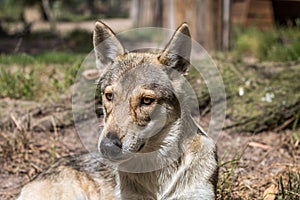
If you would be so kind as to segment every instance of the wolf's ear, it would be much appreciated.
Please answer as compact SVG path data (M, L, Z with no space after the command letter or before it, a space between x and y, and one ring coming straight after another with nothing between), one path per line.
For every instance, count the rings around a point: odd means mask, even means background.
M166 47L162 52L158 59L163 64L171 67L182 73L186 72L187 69L189 64L191 51L191 41L189 28L187 24L188 23L184 23L180 26L179 26L169 42Z
M117 56L122 55L126 52L123 46L114 33L107 25L100 21L96 21L93 36L93 43L96 56L97 67L100 68L102 67L98 65L106 65L113 61Z

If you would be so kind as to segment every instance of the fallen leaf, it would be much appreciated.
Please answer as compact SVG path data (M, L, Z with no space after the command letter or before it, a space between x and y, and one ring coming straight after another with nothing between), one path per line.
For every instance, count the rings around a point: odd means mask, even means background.
M273 184L270 186L264 191L263 196L263 200L275 200L276 196L277 192L278 194L278 189L276 185L274 184Z

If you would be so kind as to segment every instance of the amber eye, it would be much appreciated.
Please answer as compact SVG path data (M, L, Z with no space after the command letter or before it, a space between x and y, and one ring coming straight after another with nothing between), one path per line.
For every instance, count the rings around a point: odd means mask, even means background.
M105 93L105 96L108 101L112 101L113 99L113 93Z
M148 97L143 97L141 100L141 105L147 105L145 106L151 105L154 101L156 99Z

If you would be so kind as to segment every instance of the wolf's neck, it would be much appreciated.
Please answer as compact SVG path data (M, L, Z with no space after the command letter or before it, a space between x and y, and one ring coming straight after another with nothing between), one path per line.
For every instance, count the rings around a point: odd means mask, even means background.
M120 187L124 189L123 185L124 186L129 186L131 183L133 188L139 188L139 191L143 191L147 194L156 194L160 193L162 189L161 187L166 185L166 183L170 184L175 174L177 174L177 173L180 168L181 162L181 157L178 158L178 159L171 164L155 171L148 172L142 173L135 173L123 172L119 171L118 174L119 175Z
M125 191L123 186L128 186L131 188L135 188L144 193L148 195L153 195L156 197L162 197L169 194L173 190L176 188L181 181L180 179L186 171L186 157L187 156L183 155L175 161L169 165L155 171L143 173L138 173L118 172L119 178L120 183L119 183L121 191Z

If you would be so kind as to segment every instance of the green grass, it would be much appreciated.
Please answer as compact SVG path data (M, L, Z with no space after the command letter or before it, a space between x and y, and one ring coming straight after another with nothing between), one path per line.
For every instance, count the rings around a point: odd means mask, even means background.
M28 73L26 73L21 69L19 69L15 72L11 72L2 68L0 70L0 97L9 97L19 99L17 98L33 99L34 95L34 91L35 91L37 86L39 85L38 80L35 74L32 70Z
M237 170L240 166L240 161L246 149L245 147L241 152L237 152L232 158L231 160L225 161L224 160L225 155L226 157L227 152L224 153L220 160L218 164L220 168L219 179L217 189L217 200L230 199L235 199L235 194L232 193L238 188L237 182L238 176L236 173L236 168Z
M1 65L10 65L15 64L22 65L43 64L71 64L75 62L84 58L84 54L79 54L71 53L59 52L47 51L37 55L32 55L21 53L23 54L0 54L0 61Z
M233 52L238 58L246 56L253 56L257 58L261 61L295 61L300 60L300 26L295 26L297 27L279 28L269 29L264 31L260 30L256 27L251 27L245 28L235 27L233 32L234 42Z
M284 181L282 176L281 176L278 181L277 186L278 184L278 192L275 199L278 200L293 200L300 199L300 173L290 172L285 176L288 177Z
M69 91L70 86L72 85L84 56L85 55L79 54L56 52L45 52L35 56L26 54L0 55L1 60L0 75L0 98L8 97L18 99L39 100L39 99L52 97L54 98Z

